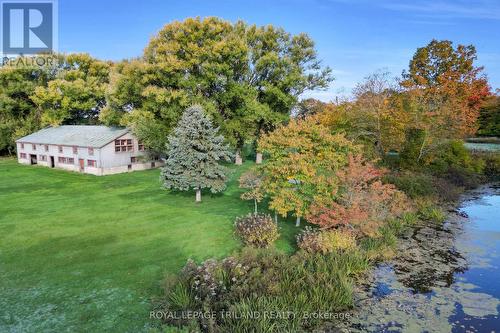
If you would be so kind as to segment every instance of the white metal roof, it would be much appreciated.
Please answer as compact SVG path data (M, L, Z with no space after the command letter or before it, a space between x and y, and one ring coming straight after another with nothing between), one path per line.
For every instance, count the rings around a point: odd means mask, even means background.
M25 142L39 144L48 144L72 146L79 146L100 148L130 131L126 128L102 126L82 125L62 125L62 126L46 128L16 140L16 142Z

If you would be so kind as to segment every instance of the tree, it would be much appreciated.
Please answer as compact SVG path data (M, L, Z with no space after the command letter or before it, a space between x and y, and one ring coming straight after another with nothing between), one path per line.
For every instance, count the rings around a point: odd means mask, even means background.
M385 144L391 136L388 130L393 126L390 100L395 90L391 83L390 77L390 73L379 71L366 77L364 81L356 85L352 93L356 99L356 110L359 110L360 120L357 125L362 124L364 133L359 133L373 143L380 157L384 157L387 149Z
M401 85L405 90L405 105L406 111L415 128L422 133L422 138L417 161L441 143L451 139L462 138L475 133L477 129L477 119L479 115L479 110L491 92L486 78L482 73L483 68L474 66L476 58L476 48L472 45L458 45L455 49L450 41L441 41L433 40L427 46L417 49L410 63L408 72L403 72L403 78Z
M350 140L362 145L365 156L372 158L384 158L387 152L393 150L399 150L403 143L405 130L407 123L407 116L403 111L398 93L385 91L381 94L373 94L366 91L361 93L365 89L370 90L365 85L369 81L378 79L369 76L366 81L360 84L356 90L358 94L359 98L353 101L343 101L337 104L329 103L325 103L321 111L314 115L318 122L329 129L333 133L342 133Z
M207 188L213 193L224 191L227 177L227 168L219 164L221 160L230 161L231 157L228 147L224 142L224 137L218 134L218 129L214 128L211 122L205 114L201 106L195 105L186 110L173 132L168 138L169 145L166 153L167 157L165 166L161 170L161 179L165 188L183 191L196 190L196 201L201 202L201 190Z
M311 207L308 217L310 223L318 225L324 229L339 228L346 228L366 236L373 236L377 234L381 226L390 218L396 217L408 210L409 206L406 196L391 184L383 184L380 179L385 174L385 170L379 169L359 155L349 154L348 164L337 172L339 188L333 200L325 203L315 202Z
M246 200L254 200L254 213L256 214L258 213L257 208L257 203L261 202L264 197L262 186L262 182L263 178L259 173L254 170L249 170L242 175L239 180L239 187L249 190L241 195L241 199Z
M176 21L166 25L148 44L141 59L125 63L116 67L117 74L108 98L109 106L117 112L106 111L112 120L125 115L124 122L134 129L143 127L135 125L144 117L152 119L167 132L174 127L185 108L194 103L202 105L214 123L220 127L221 132L229 143L239 152L245 142L253 141L262 132L266 132L287 121L290 112L300 94L306 90L326 87L332 78L329 68L321 68L313 42L306 34L292 35L274 26L259 27L241 22L232 23L215 17L202 18L189 18L182 22ZM165 137L151 137L155 147L165 145ZM139 130L138 136L143 139Z
M488 99L484 106L480 109L479 126L477 134L483 136L500 136L500 90L497 90L497 94Z
M42 66L33 63L29 57L18 57L15 61L9 62L0 67L0 154L12 154L15 150L15 140L20 137L27 135L41 128L41 112L37 108L31 97L37 88L46 87L47 83L55 77L59 70L59 56L55 55L46 55Z
M59 70L56 77L45 86L38 86L30 97L40 110L42 115L41 120L43 125L49 125L56 126L62 124L94 124L98 123L99 112L105 106L105 93L109 79L109 64L98 60L91 57L87 54L71 54L60 59Z
M285 217L288 212L293 212L297 219L296 225L300 225L300 218L308 214L310 205L314 202L321 202L332 199L337 192L338 183L336 173L341 168L346 165L348 153L359 151L359 148L355 146L341 134L332 134L329 129L317 123L315 119L306 119L301 121L293 120L286 126L282 126L270 133L263 136L259 142L259 150L267 153L269 157L267 163L262 165L263 178L263 188L270 199L270 207Z
M320 101L313 98L310 98L299 101L294 109L294 113L295 118L300 119L305 119L306 117L316 115L324 111L328 104Z

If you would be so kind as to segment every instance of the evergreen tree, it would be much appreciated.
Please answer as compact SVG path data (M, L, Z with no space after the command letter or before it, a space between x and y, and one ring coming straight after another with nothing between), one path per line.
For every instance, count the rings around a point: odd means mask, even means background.
M161 179L165 188L186 191L192 189L196 190L196 202L201 201L201 190L208 187L213 194L225 190L225 183L227 176L227 169L218 162L222 160L230 161L231 155L229 148L224 142L224 137L218 134L218 129L214 128L211 122L205 114L201 106L197 105L187 108L176 128L168 138L169 143L166 163L161 172Z

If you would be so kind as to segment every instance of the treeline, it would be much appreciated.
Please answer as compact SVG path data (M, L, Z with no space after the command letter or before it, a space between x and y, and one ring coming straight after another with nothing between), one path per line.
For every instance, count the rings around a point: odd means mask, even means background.
M387 73L375 73L355 88L353 101L331 104L310 100L298 102L302 92L325 88L333 81L331 70L321 64L312 39L305 34L292 35L284 30L270 25L261 27L240 22L232 23L213 17L203 19L192 18L167 24L147 45L141 58L117 62L101 61L86 54L50 55L58 60L38 67L26 62L10 63L0 69L0 154L13 154L15 139L49 125L74 124L99 124L129 126L146 145L155 152L164 153L168 136L187 107L196 104L201 106L236 152L236 161L243 145L257 142L259 137L288 122L291 115L302 117L327 109L325 121L340 130L349 128L349 136L372 143L376 153L382 156L392 150L400 150L402 141L410 135L419 147L416 159L420 160L444 139L464 137L475 134L478 126L477 119L482 106L486 104L481 121L481 134L494 136L498 109L498 98L493 98L481 68L475 66L476 52L473 46L454 46L448 41L435 41L417 50L408 68L395 83Z
M85 54L57 55L58 61L52 66L11 65L0 69L0 112L1 126L0 152L13 153L13 143L16 138L48 125L73 124L101 124L130 126L149 148L159 152L164 151L167 137L187 107L197 103L204 108L233 148L240 149L245 143L255 141L261 133L269 132L288 119L290 111L304 91L319 88L326 88L333 78L330 69L321 65L312 40L305 34L293 35L271 25L260 27L242 22L231 23L218 18L211 17L206 19L193 18L167 24L147 45L141 58L114 63L101 61Z

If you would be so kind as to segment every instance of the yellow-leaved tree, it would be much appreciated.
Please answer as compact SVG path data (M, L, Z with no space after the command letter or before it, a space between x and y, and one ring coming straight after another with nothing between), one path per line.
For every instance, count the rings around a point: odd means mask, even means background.
M320 203L333 200L337 194L338 184L337 172L348 164L348 154L359 152L360 148L352 143L341 134L332 134L328 128L320 124L314 118L307 118L303 120L292 120L288 125L280 127L274 131L262 137L259 143L259 150L267 155L267 161L260 169L263 175L262 188L270 199L269 207L284 216L292 212L296 217L296 225L300 225L300 219L308 214L309 208L313 202Z

